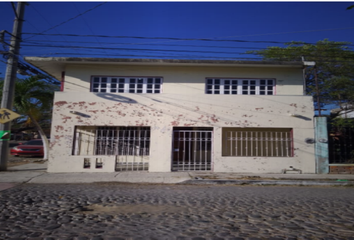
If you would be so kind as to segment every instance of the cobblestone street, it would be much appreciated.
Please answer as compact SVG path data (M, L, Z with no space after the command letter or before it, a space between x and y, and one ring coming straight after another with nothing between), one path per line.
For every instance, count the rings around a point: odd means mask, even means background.
M335 187L274 187L199 185L170 185L101 183L100 184L25 184L0 192L0 239L164 239L317 239L354 239L354 188Z

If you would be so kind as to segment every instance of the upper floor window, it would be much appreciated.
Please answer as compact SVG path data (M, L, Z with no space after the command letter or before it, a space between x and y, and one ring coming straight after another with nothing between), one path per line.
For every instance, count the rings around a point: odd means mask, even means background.
M206 79L206 94L224 94L245 95L274 95L275 81L274 79L217 79Z
M91 88L91 92L96 92L119 93L161 93L162 78L158 77L147 77L143 78L137 77L100 77L94 76L96 77L92 77Z

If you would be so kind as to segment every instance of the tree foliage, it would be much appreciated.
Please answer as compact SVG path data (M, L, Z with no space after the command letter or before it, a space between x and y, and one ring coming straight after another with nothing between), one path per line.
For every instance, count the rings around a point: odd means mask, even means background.
M44 144L44 159L47 159L48 153L48 140L44 132L42 127L46 125L48 126L51 120L51 113L54 95L54 91L57 90L57 86L47 81L42 79L38 76L35 76L24 79L17 79L15 83L15 93L13 110L19 114L26 115L22 121L27 123L27 126L33 124L37 130L43 140ZM3 81L0 84L0 97L2 97Z
M321 106L328 104L335 104L341 107L351 107L354 111L354 53L352 49L350 49L351 43L347 42L336 42L325 39L317 42L316 44L311 44L303 42L290 42L285 44L285 47L269 47L265 50L251 51L247 53L255 54L263 57L264 60L289 61L313 61L316 63L316 67L306 67L304 72L306 81L306 90L307 94L314 96L315 103L317 103L317 93L315 79L315 72L317 75L319 92Z

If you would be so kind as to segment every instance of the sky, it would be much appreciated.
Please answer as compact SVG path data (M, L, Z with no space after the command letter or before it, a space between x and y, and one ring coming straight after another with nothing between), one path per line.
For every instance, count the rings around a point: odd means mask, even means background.
M37 1L28 3L25 9L20 59L23 63L23 56L54 57L103 57L126 58L157 58L180 59L214 59L257 60L257 56L244 53L247 51L263 49L269 46L284 46L284 42L299 41L313 43L327 38L332 41L344 41L354 43L354 9L346 10L353 2L209 2L47 2ZM15 15L10 2L0 2L0 31L5 30L11 33ZM6 67L6 59L0 57L0 77L4 78ZM6 33L5 41L9 43L10 35Z

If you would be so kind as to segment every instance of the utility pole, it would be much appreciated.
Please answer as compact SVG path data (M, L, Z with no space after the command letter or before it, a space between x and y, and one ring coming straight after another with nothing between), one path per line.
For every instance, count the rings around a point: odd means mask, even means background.
M13 105L15 85L17 68L19 53L21 39L23 18L24 16L25 2L18 2L16 11L11 40L8 56L6 73L4 81L3 92L1 104L1 108L6 108L12 111ZM7 171L7 163L9 152L9 138L0 140L0 171ZM6 122L8 123L0 124L0 131L11 131L11 122Z

